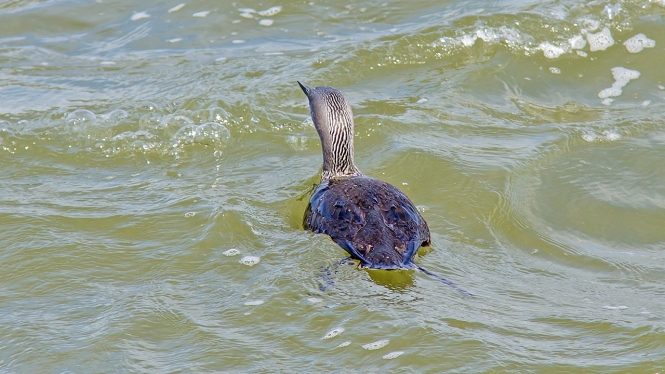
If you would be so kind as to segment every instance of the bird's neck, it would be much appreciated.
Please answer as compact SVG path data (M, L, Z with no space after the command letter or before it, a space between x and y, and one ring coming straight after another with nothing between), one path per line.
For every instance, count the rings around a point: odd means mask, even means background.
M322 183L333 178L356 176L363 174L357 168L354 163L354 144L353 123L337 126L330 126L328 134L322 134L323 162L323 169L321 179Z

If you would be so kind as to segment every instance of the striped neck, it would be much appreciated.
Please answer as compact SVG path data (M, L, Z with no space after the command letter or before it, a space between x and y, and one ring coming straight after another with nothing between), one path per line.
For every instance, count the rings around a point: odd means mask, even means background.
M311 118L317 130L321 141L323 156L323 169L321 177L321 183L334 178L348 177L362 175L354 163L354 126L353 115L350 105L340 91L326 86L312 88L302 83L298 82L309 101Z
M354 163L353 118L341 118L333 121L327 139L321 135L323 155L323 169L321 177L321 183L330 179L362 175Z

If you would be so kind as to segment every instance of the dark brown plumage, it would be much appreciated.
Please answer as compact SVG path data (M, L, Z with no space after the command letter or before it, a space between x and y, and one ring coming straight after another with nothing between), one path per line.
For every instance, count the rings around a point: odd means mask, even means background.
M429 230L426 223L408 197L397 188L385 182L364 176L334 178L322 183L314 192L305 213L304 227L316 233L328 234L336 244L344 249L354 258L360 260L362 267L384 269L414 269L412 258L421 245L429 245L430 239Z

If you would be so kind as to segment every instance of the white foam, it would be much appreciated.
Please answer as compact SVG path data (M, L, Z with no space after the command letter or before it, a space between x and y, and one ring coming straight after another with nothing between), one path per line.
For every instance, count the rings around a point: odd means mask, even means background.
M605 140L611 141L615 141L621 139L621 135L615 132L605 130L607 131L603 131L603 134L605 138Z
M647 38L644 34L640 33L628 39L623 43L629 53L637 53L641 52L645 48L651 48L655 47L655 40Z
M605 50L614 44L614 40L608 27L604 27L600 32L596 33L587 33L586 37L588 42L590 46L590 51L601 51Z
M554 45L548 42L544 42L539 45L538 49L542 50L544 54L545 57L548 58L552 59L557 58L568 51L568 49L563 47Z
M363 349L370 350L376 350L384 347L388 345L390 340L386 339L385 340L381 340L363 345L362 346Z
M475 35L465 35L461 37L460 41L464 46L469 47L474 45L478 37Z
M581 57L586 57L589 55L585 52L580 50L577 50L576 53L578 55Z
M254 17L254 15L250 13L244 12L242 13L240 13L240 15L241 17L249 19L253 19Z
M582 35L576 35L569 39L569 43L572 49L576 50L578 49L582 49L586 46L587 42Z
M583 30L583 32L595 31L596 30L600 27L600 21L596 19L590 18L585 18L583 21L585 27Z
M313 297L309 297L307 300L311 303L321 303L323 300L320 298Z
M661 85L658 85L658 88L661 90L665 90L665 86Z
M599 98L604 99L611 97L616 97L622 95L622 88L631 80L637 79L640 75L639 71L627 69L622 67L615 67L611 69L615 81L612 85L612 87L601 90L598 95Z
M387 354L382 357L383 359L387 359L388 360L396 358L400 356L405 352L401 351L395 351Z
M248 301L243 304L246 306L256 306L264 304L264 300L257 299L259 300L254 300Z
M132 21L136 21L142 19L150 18L150 16L148 13L144 12L140 12L133 14L131 18Z
M244 257L240 259L239 263L249 266L253 266L259 263L260 261L260 257L256 256L244 256Z
M266 16L268 17L273 16L281 12L282 8L281 6L274 6L270 8L262 11L259 11L258 14L265 17Z
M651 102L650 100L646 100L644 101L640 104L644 107L648 106Z
M169 39L168 42L171 43L176 43L182 41L182 38L175 38L173 39Z
M245 43L245 40L241 40L235 39L237 40L232 40L232 43L235 44L240 44Z
M606 305L608 306L603 306L604 309L615 310L620 310L627 309L627 306L614 306Z
M262 19L259 21L259 25L266 26L270 26L275 22L271 19Z
M582 139L588 142L592 142L596 140L596 136L592 134L583 134L582 137Z
M187 212L185 215L186 218L190 218L195 216L196 214L196 212Z
M611 105L611 103L615 100L611 98L606 98L601 101L601 102L603 105L607 105L607 106Z
M237 10L243 13L256 13L256 10L251 8L240 8Z
M421 98L415 103L420 104L427 102L429 100L426 98Z
M181 9L185 6L185 3L181 3L173 7L168 10L168 13L172 13L177 11Z
M340 348L348 346L351 344L351 341L346 341L341 343L335 348Z
M199 12L192 14L193 17L201 18L205 18L211 12L209 11L203 11Z
M223 252L223 255L228 256L235 256L239 254L240 254L240 252L239 250L235 248L232 248L228 250Z
M342 327L336 327L331 330L323 337L320 339L329 339L337 336L344 332L346 330Z
M605 98L620 96L622 92L622 88L615 88L613 84L613 87L607 88L602 90L598 93L598 97L602 99L607 99Z
M550 67L549 70L551 73L556 74L561 74L561 70L555 67Z

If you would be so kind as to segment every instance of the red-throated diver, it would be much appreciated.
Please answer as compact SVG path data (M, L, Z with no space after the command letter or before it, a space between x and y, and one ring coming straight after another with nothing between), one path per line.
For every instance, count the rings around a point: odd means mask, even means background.
M320 184L312 194L304 216L304 228L317 233L327 234L353 258L360 261L360 266L373 269L416 269L449 285L465 295L470 295L449 281L425 270L412 261L419 247L430 245L430 234L427 224L409 198L397 188L385 182L363 175L354 164L354 125L352 109L342 93L336 89L325 86L313 88L298 82L309 101L311 117L321 140L323 155L323 167Z

